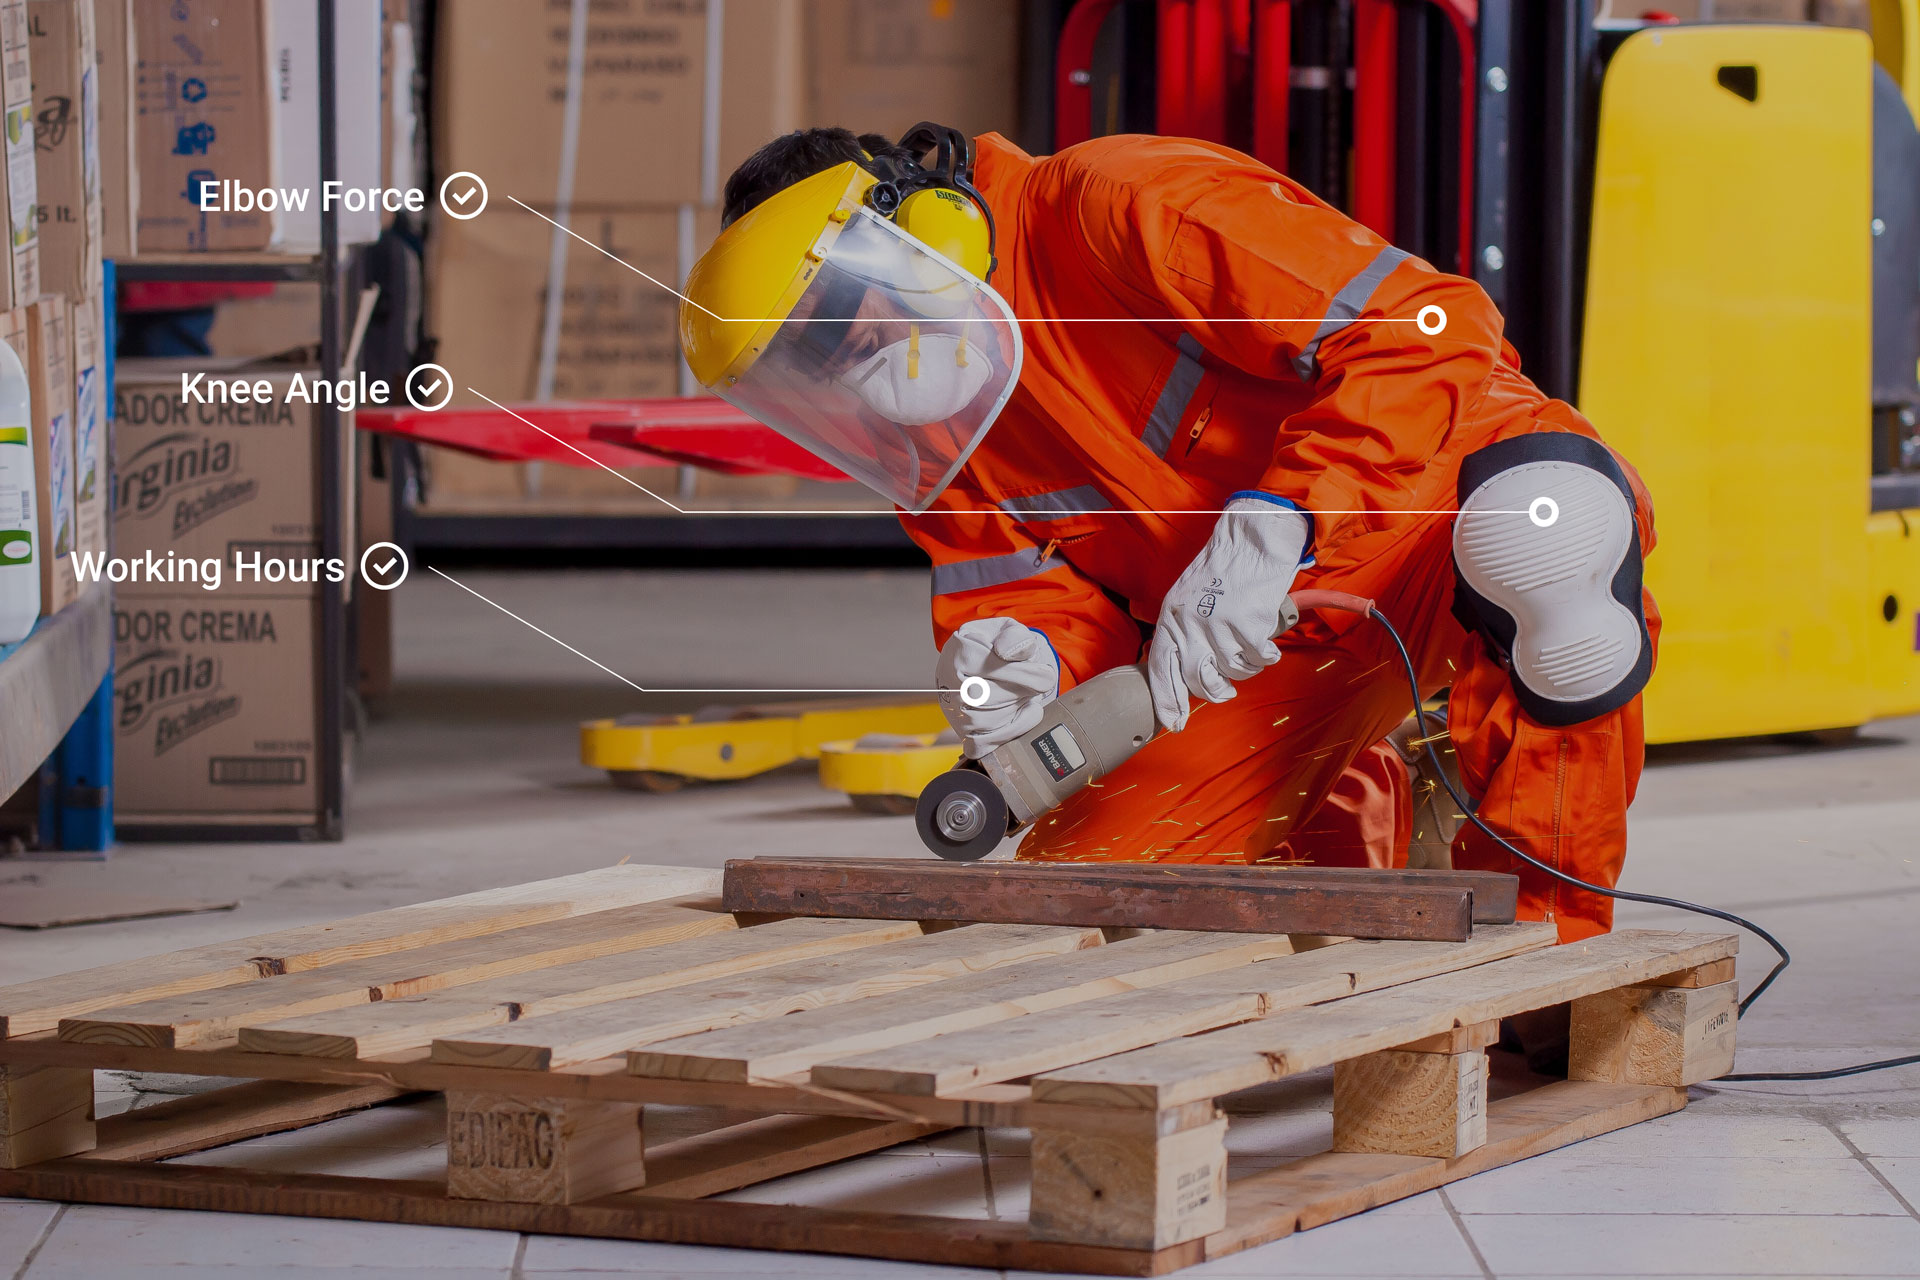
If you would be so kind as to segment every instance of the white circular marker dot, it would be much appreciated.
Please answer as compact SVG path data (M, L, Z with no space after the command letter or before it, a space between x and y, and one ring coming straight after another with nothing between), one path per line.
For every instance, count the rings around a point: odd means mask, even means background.
M978 708L985 705L991 696L992 688L988 681L978 676L971 676L962 680L960 688L960 698L966 706Z
M1555 524L1560 514L1559 504L1549 497L1543 496L1535 499L1529 506L1528 515L1532 523L1538 527L1545 528Z
M1420 309L1416 317L1416 323L1421 332L1430 336L1439 334L1445 329L1448 318L1444 309L1436 305L1430 304Z

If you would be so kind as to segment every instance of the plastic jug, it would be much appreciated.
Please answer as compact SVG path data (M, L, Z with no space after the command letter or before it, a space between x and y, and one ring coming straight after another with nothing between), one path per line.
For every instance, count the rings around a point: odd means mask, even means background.
M28 380L20 358L8 344L0 340L0 644L18 643L33 629L41 608L39 549L37 543L36 481Z

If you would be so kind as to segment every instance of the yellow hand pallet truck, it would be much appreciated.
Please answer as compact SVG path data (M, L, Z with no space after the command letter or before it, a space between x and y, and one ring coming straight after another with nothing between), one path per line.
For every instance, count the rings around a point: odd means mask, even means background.
M589 767L605 770L616 787L658 793L678 791L690 781L724 781L753 777L804 759L820 759L825 744L855 741L870 734L935 735L947 726L938 703L862 699L711 708L689 714L625 717L584 722L581 726L581 761Z
M822 787L848 795L854 808L862 812L893 815L912 814L921 791L936 777L955 766L961 749L957 736L949 729L939 733L905 734L870 733L858 739L824 744L820 752L819 776Z

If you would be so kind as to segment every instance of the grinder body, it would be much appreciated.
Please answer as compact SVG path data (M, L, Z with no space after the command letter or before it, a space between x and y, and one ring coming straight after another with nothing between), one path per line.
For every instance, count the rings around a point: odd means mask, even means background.
M1145 665L1136 664L1108 670L1082 683L1045 706L1041 721L1025 734L939 776L922 793L916 805L916 825L927 848L947 859L972 860L985 856L1007 836L1047 814L1084 786L1117 769L1158 733ZM1333 592L1311 592L1285 601L1275 634L1284 633L1298 622L1298 606L1317 596L1311 603L1332 604Z

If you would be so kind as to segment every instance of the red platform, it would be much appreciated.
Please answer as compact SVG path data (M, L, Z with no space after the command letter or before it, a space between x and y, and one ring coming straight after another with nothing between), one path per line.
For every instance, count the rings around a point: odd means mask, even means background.
M849 477L723 401L713 397L674 397L648 400L600 400L514 405L510 411L490 406L423 411L406 408L364 408L357 415L358 428L471 453L491 460L621 468L686 464L729 474L788 474L811 480L847 481Z

